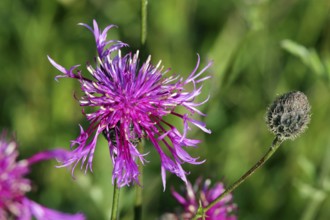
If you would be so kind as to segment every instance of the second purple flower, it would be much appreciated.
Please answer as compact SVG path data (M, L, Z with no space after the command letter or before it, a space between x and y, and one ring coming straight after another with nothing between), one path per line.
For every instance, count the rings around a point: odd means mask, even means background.
M95 67L87 63L87 69L92 77L90 78L83 76L80 70L76 70L79 65L66 69L48 57L53 66L63 73L56 78L67 77L79 80L84 95L79 100L81 107L95 107L95 111L85 114L90 124L86 131L80 126L81 132L77 139L72 141L71 147L75 147L71 158L63 162L63 166L73 165L72 173L77 164L81 161L81 167L92 170L92 162L98 136L103 133L106 137L114 166L113 173L113 182L117 181L118 186L128 185L134 182L138 183L138 169L137 160L144 162L144 155L137 150L137 145L141 138L149 139L159 154L161 161L161 172L164 189L166 182L166 171L173 173L187 183L186 173L180 165L184 163L197 164L203 163L192 157L185 151L184 147L195 147L201 141L187 138L187 134L191 123L207 133L211 133L202 122L190 118L195 113L204 116L196 107L206 102L196 103L195 99L201 92L202 88L199 84L210 76L200 77L211 65L211 61L202 69L198 71L200 60L199 55L195 68L186 79L178 76L163 77L169 70L164 70L160 62L155 66L151 64L151 57L149 56L146 62L139 66L139 52L121 55L120 48L128 46L120 41L107 40L107 33L114 25L107 26L102 32L94 19L93 28L85 24L79 24L86 27L94 34L98 54ZM175 116L183 122L183 131L181 132L173 125L163 118L169 115ZM178 112L179 105L185 109L186 113ZM190 84L193 91L188 91L185 87Z

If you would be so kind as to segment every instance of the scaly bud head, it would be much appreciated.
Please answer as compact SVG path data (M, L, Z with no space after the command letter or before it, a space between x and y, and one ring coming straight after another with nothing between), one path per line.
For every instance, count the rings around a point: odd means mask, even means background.
M289 139L293 140L298 136L305 131L310 120L310 106L307 98L305 94L301 92L297 91L293 91L287 93L280 96L272 103L268 109L266 116L266 122L270 130L277 136L283 140Z

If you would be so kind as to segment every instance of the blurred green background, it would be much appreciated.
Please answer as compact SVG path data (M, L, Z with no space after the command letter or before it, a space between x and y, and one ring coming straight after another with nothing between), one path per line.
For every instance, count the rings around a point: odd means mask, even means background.
M165 1L149 0L148 9L148 33L146 46L141 53L151 53L155 64L161 59L165 67L171 67L173 72L187 76L194 68L197 58L196 53L201 54L203 66L209 59L215 62L209 72L213 78L205 83L203 98L210 94L211 100L201 108L209 116L202 118L213 132L210 136L194 128L189 136L204 139L200 147L189 151L193 155L208 159L202 166L183 165L185 169L190 171L189 180L193 181L199 176L210 177L214 181L223 181L227 185L233 182L258 160L267 149L273 139L264 122L265 110L276 96L291 90L302 90L308 97L312 106L312 119L308 131L295 141L287 141L266 165L234 192L234 200L238 206L238 218L244 220L298 219L305 220L317 219L325 220L330 218L330 201L329 197L330 183L330 80L330 0L226 0L169 0ZM80 22L91 24L95 18L103 29L107 24L117 24L119 28L110 32L109 38L122 40L130 45L132 50L141 49L140 38L140 2L131 0L1 0L0 5L0 127L15 133L18 139L22 158L26 158L39 151L57 147L69 148L69 141L76 138L79 132L78 124L87 125L78 102L73 97L74 91L79 94L80 88L76 81L62 78L58 84L53 78L60 73L48 63L47 54L66 67L92 60L95 54L95 43L91 33L75 24ZM94 160L94 173L85 175L77 168L75 180L71 179L70 170L53 168L57 162L46 162L35 166L30 176L36 184L29 197L46 206L68 212L83 211L89 219L108 219L112 199L111 162L105 141L100 138ZM177 204L170 194L170 187L180 188L183 183L175 176L168 174L166 192L162 191L159 157L148 142L146 148L151 153L146 157L150 161L145 167L144 202L143 219L155 219L163 213L177 211ZM134 189L125 189L121 191L121 219L133 219Z

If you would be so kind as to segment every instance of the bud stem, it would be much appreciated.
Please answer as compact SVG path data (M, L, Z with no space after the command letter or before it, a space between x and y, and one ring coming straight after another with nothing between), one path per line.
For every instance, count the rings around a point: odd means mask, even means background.
M279 147L283 141L280 137L276 137L273 142L269 149L261 159L250 169L234 183L229 187L218 197L214 200L207 206L205 208L201 207L198 210L202 212L202 216L205 216L205 213L222 199L227 195L233 191L250 176L268 160L275 152ZM192 219L196 219L200 216L194 215L196 216Z

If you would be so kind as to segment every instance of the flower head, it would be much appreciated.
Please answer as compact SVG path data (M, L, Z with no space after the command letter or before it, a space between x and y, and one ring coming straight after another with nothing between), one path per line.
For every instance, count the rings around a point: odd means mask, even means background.
M208 206L212 201L222 194L225 190L224 185L220 182L216 183L212 188L211 185L211 179L206 179L202 184L202 178L198 178L193 187L189 181L186 187L184 196L180 195L177 191L172 190L172 194L176 199L183 207L184 211L182 215L180 215L182 219L186 220L190 219L195 216L200 203L204 207ZM232 201L232 196L233 195L229 194L222 199L206 212L206 220L235 220L237 219L233 212L237 207Z
M73 215L61 213L57 211L46 208L28 199L25 194L31 190L31 181L25 177L30 171L30 166L42 160L52 159L50 158L64 159L68 157L69 152L61 149L52 150L39 153L26 160L16 161L18 156L17 145L15 141L7 141L4 132L0 136L0 219L13 219L11 218L29 220L34 217L38 220L56 220L60 219L67 220L83 220L84 216L80 214Z
M92 77L84 77L80 70L75 70L79 65L67 69L58 64L48 56L50 62L63 74L56 77L66 77L78 79L84 94L79 101L81 106L96 107L94 112L85 114L90 124L86 131L80 126L81 132L78 138L72 142L71 147L76 146L73 151L72 157L63 162L63 166L73 165L72 172L77 164L81 161L81 168L85 165L85 173L88 168L92 171L93 156L98 137L102 133L106 136L112 160L114 165L113 174L113 182L117 181L118 186L128 185L134 182L138 183L138 169L137 160L144 162L144 155L136 149L141 138L148 138L160 155L162 179L165 189L166 171L170 171L186 182L186 174L181 165L186 162L192 164L199 164L203 162L192 157L185 151L183 147L196 147L200 141L186 138L190 123L210 134L204 123L190 118L195 113L205 115L196 108L208 100L197 104L194 99L201 93L202 87L198 85L210 76L199 78L209 67L211 63L198 72L198 68L200 61L199 57L195 68L186 80L179 76L163 77L169 70L163 70L160 61L155 67L151 62L151 56L140 66L139 61L139 52L122 55L120 49L127 45L119 41L107 41L107 32L113 25L107 27L102 32L94 20L93 28L85 24L79 24L89 29L94 34L98 54L95 67L87 63L87 69ZM164 119L168 114L182 120L183 126L183 132L179 131L174 125ZM178 111L179 105L189 112L183 114ZM186 87L189 83L192 87L192 91L188 91Z
M301 92L297 91L293 91L282 95L277 98L271 105L268 109L266 117L266 122L269 128L275 135L284 140L289 139L295 139L300 134L304 132L307 126L310 121L310 106L307 98L305 94Z

